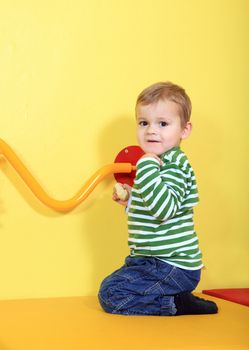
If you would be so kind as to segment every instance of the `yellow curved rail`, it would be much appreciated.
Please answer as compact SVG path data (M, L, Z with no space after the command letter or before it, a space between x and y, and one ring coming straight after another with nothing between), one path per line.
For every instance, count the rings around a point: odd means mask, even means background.
M43 189L30 172L7 143L0 139L0 155L4 156L9 162L21 177L36 197L43 203L47 206L57 211L62 212L66 212L70 211L76 207L85 200L101 180L110 174L117 173L129 173L137 168L129 163L115 163L104 166L97 171L82 187L73 197L67 200L57 200L50 197Z

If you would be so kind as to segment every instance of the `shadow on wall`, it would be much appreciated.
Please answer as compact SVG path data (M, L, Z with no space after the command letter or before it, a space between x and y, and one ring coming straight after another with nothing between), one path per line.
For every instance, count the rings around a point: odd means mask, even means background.
M101 164L106 162L110 162L110 160L114 160L119 151L125 147L133 144L137 144L136 137L136 131L135 127L136 127L135 117L131 116L119 116L114 121L112 120L110 124L106 125L104 129L100 133L99 141L98 145L99 153L99 160Z
M91 263L91 284L90 289L93 294L97 292L100 284L104 277L109 274L115 269L120 267L123 263L125 257L128 253L127 240L127 227L125 209L112 201L112 188L115 182L114 176L110 176L103 182L106 189L103 195L98 195L96 204L88 212L85 218L85 231L84 238L87 242L89 254L89 263ZM114 160L119 151L125 147L136 143L135 130L135 122L133 117L124 116L120 116L105 127L102 131L99 138L99 164L109 163Z

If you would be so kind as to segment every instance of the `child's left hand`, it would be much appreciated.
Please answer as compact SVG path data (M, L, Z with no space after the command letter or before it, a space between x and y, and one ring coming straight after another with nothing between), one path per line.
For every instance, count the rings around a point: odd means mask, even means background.
M124 184L118 183L114 186L112 199L116 202L124 206L127 206L128 201L131 194L131 186Z

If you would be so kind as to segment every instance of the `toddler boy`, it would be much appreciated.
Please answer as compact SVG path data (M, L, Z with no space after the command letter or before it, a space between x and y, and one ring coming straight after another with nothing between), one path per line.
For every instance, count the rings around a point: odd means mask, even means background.
M213 314L218 312L218 308L214 302L198 298L191 293L196 287L200 279L200 274L202 266L202 257L193 223L193 208L198 202L198 192L194 172L185 154L180 148L180 143L190 135L192 127L190 120L191 108L191 101L183 88L169 82L160 82L152 85L142 91L138 97L136 105L137 138L140 146L145 153L137 163L136 177L132 189L127 185L122 186L128 191L129 197L126 201L122 201L114 190L113 199L126 207L128 218L128 226L130 255L126 258L124 266L105 278L101 285L99 293L99 301L105 311L113 314L136 315L175 315L198 314Z

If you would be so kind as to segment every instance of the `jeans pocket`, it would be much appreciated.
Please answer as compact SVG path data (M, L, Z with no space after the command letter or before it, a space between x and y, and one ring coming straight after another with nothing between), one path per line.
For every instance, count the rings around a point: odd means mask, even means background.
M181 292L191 292L195 289L198 284L199 280L199 273L196 271L186 270L173 266L171 271L165 278L163 282L166 289L167 295L172 295L177 294Z

